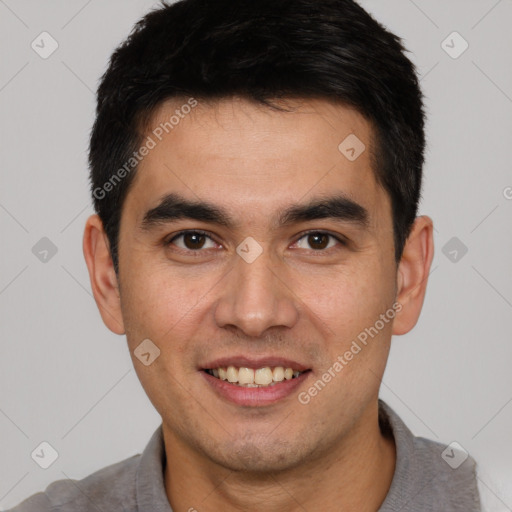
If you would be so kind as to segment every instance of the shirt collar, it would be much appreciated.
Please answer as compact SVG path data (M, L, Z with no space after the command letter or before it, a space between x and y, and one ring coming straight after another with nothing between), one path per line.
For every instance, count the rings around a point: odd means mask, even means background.
M152 436L142 454L136 475L136 492L137 508L138 512L172 512L165 490L164 479L164 471L166 460L163 437L162 425L161 423Z
M415 454L415 447L414 436L409 429L394 410L383 401L379 399L379 422L381 430L385 434L391 435L394 439L396 450L396 458L395 469L391 485L387 495L378 512L402 510L410 496L414 495L414 490L418 485L418 467Z

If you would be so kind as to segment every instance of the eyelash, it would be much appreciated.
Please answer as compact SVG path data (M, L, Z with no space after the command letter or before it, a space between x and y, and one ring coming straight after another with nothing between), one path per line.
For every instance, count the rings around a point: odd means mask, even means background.
M312 234L325 235L330 237L336 240L341 246L345 247L348 245L348 241L338 235L335 235L327 231L317 230L310 230L301 234L294 243L296 243L300 240L308 235ZM165 242L165 245L168 246L172 244L176 239L184 235L189 234L196 234L204 236L216 243L214 239L206 232L202 230L184 230L175 234L172 238ZM200 249L196 250L178 248L178 252L184 252L188 254L192 253L197 253L197 255L205 251ZM335 247L332 247L328 249L321 249L319 250L311 249L312 252L317 253L327 253L331 251Z

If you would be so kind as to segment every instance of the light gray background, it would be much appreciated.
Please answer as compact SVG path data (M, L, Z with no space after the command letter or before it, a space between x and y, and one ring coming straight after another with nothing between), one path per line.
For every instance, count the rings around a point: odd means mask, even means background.
M127 35L133 24L156 3L148 0L112 1L56 1L0 0L0 123L1 157L0 220L1 226L0 325L1 347L0 398L0 508L8 508L59 478L82 478L100 468L140 452L161 420L147 398L135 374L124 337L117 337L104 327L92 297L81 245L84 222L92 210L88 189L86 151L95 108L94 92L112 51ZM389 363L383 382L382 395L416 434L447 443L458 441L479 462L483 484L493 493L493 510L512 510L512 343L510 332L512 313L512 200L510 150L512 142L512 0L385 0L365 0L360 3L403 39L420 73L429 117L427 127L428 146L423 197L420 212L434 219L436 251L422 316L412 333L394 339ZM29 456L42 441L48 441L60 454L54 465L44 471ZM60 46L48 59L42 59L30 46L42 31L48 31ZM469 43L469 48L455 60L440 45L455 30ZM44 264L31 251L40 238L47 237L57 246L58 253ZM455 236L468 248L468 253L454 263L441 250Z

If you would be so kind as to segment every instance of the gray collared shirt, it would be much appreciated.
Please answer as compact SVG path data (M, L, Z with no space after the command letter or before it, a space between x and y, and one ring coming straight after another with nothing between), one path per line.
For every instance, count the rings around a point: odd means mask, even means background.
M463 457L452 451L445 452L446 446L430 440L414 436L394 411L384 401L379 401L381 429L394 437L397 453L395 473L387 497L378 512L457 512L481 512L477 487L475 462L470 456L461 464L455 468ZM164 487L164 470L166 458L162 433L162 424L156 430L142 453L101 469L80 480L61 480L51 483L45 491L32 495L9 512L172 512ZM191 503L189 508L201 510L200 504Z

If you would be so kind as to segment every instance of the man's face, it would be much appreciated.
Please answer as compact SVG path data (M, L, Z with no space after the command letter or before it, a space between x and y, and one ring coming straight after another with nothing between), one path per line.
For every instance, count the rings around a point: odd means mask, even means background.
M124 325L134 365L144 389L162 417L165 438L228 468L264 471L292 468L307 460L316 460L353 433L377 396L389 349L393 322L388 322L348 361L335 371L332 366L347 352L360 333L372 326L395 302L397 287L390 199L376 182L370 164L371 126L357 111L321 101L303 101L294 112L277 112L244 100L230 99L210 104L200 103L160 140L150 133L157 144L142 161L123 205L119 242L119 284ZM239 379L251 378L251 370L268 367L279 381L282 367L304 371L299 377L263 387L248 387L222 380L210 373L229 366L250 368L239 373ZM168 193L190 202L207 202L228 216L229 227L213 219L172 218L172 208L157 208ZM362 207L334 208L321 215L307 215L284 222L283 212L291 207L342 196ZM145 338L157 346L161 354L147 367L133 353ZM337 147L352 132L367 147L354 161L350 150L342 152ZM168 120L184 101L164 104L152 121L153 128ZM331 380L315 394L307 391L331 368ZM265 381L270 370L255 372ZM365 209L367 225L361 221ZM178 236L185 229L192 233Z

